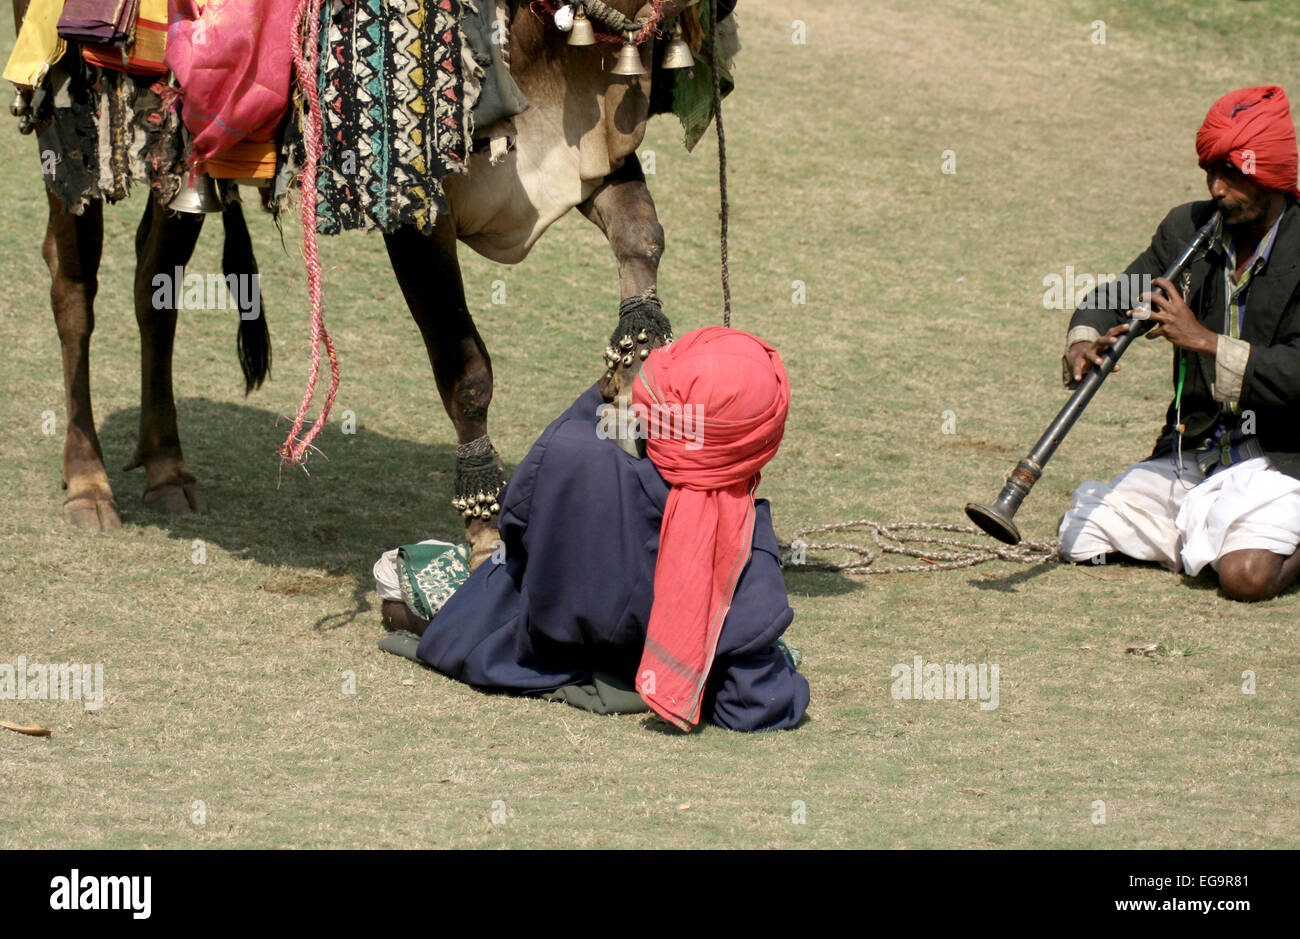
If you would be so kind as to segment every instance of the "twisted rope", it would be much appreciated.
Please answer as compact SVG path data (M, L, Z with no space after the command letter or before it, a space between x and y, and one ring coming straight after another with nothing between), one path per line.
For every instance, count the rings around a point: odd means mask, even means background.
M634 32L634 43L639 46L652 36L663 18L662 4L664 0L653 0L651 13L643 20L632 20L600 0L583 0L583 5L589 17L603 24L620 37Z
M946 532L983 536L975 527L941 523L913 522L879 523L866 518L854 521L803 528L795 532L790 545L781 544L783 565L803 569L865 574L925 573L970 567L992 560L1004 560L1029 564L1049 562L1057 557L1057 545L1053 542L1024 541L1014 546L983 540L977 543L936 536L924 532ZM881 553L902 555L923 560L925 564L878 567L873 564L880 555L869 547L847 542L805 542L806 535L822 532L841 532L865 528ZM856 559L840 563L808 560L801 564L791 562L792 548L796 542L803 542L804 551L844 551L856 555ZM922 545L941 546L937 549L918 547Z
M600 40L622 42L628 33L634 33L633 42L639 46L653 36L664 17L662 9L663 0L653 0L651 13L644 19L633 20L600 0L581 0L581 4L589 18L606 27L608 33L593 29ZM566 5L579 6L579 0L532 0L530 6L535 14L538 6L553 16L560 7Z
M721 275L724 305L724 327L730 328L731 308L731 295L729 277L728 244L729 222L729 206L727 188L727 165L725 133L723 124L717 8L719 0L708 0L710 12L710 46L714 112L719 151L720 219L720 241Z
M311 355L307 389L286 442L279 450L283 466L302 464L314 440L323 428L335 398L339 383L339 369L334 347L323 320L322 274L317 247L317 170L322 151L322 118L318 87L320 11L322 0L298 0L293 27L295 40L293 53L298 87L308 104L307 122L304 134L305 162L301 178L302 201L303 251L308 279L308 291L312 306L311 335ZM315 390L320 370L320 347L323 340L331 368L331 386L320 415L305 436L299 439Z

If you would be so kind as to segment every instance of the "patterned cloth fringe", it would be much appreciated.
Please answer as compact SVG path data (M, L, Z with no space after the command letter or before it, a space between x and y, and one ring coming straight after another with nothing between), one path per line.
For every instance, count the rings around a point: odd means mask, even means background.
M472 110L482 88L483 72L464 37L461 20L477 11L474 0L326 0L321 4L317 87L322 109L322 149L317 170L317 231L323 235L355 230L390 232L409 224L426 233L432 230L439 212L447 212L441 181L449 174L466 172L473 130ZM304 172L306 112L300 107L287 130L282 150L276 205L286 206L290 179Z
M180 118L168 94L169 88L156 78L139 77L81 62L79 55L64 58L50 71L48 93L53 97L52 121L39 132L39 151L56 155L54 166L42 166L46 182L70 214L81 214L90 201L102 199L112 203L127 198L134 183L145 182L164 203L171 200L184 182L184 170Z

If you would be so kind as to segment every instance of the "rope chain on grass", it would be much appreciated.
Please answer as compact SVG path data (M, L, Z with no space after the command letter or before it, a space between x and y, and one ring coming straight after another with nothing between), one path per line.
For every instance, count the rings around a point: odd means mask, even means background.
M303 463L312 444L323 428L332 407L339 384L339 368L333 343L323 322L322 272L317 249L317 170L322 151L322 118L318 87L320 11L322 0L298 0L293 27L294 44L293 53L298 86L309 106L304 136L305 162L301 177L303 240L303 251L308 278L308 291L312 306L311 335L311 356L307 389L286 442L280 449L282 464L295 465ZM323 340L331 368L331 386L320 415L303 438L299 439L315 390L320 370L320 346Z
M855 574L875 574L926 573L970 567L992 560L1004 560L1027 564L1042 563L1057 559L1057 542L1023 541L1014 546L986 541L976 543L924 533L929 532L945 532L986 537L975 527L942 523L914 522L880 523L866 518L854 521L802 528L795 532L790 544L781 544L783 566ZM866 529L878 550L848 542L812 542L804 539L814 533L846 532L855 529ZM792 544L801 540L805 551L844 551L858 556L853 560L839 562L806 560L802 563L792 563ZM896 554L920 559L924 564L877 567L874 563L881 554ZM941 547L925 549L924 545Z

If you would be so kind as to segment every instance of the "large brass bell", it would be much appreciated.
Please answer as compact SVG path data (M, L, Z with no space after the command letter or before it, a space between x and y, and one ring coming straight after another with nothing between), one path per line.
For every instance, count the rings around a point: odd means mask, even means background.
M579 6L576 11L567 45L583 47L595 45L596 41L595 31L583 8Z
M171 211L198 214L223 212L224 206L213 179L205 174L195 172L191 172L186 183L178 192L168 206Z
M680 21L676 22L672 38L668 44L662 62L662 68L667 69L673 69L692 68L695 63L689 44L683 39Z
M629 33L625 42L619 54L615 65L611 70L611 74L621 77L634 78L644 76L646 72L642 64L640 52Z

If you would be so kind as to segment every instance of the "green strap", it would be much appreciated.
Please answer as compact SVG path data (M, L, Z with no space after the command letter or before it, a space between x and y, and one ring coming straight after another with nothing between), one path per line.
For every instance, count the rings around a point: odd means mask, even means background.
M1176 410L1181 408L1181 398L1184 386L1186 371L1186 358L1181 348L1178 355L1179 361L1178 377L1176 389L1175 406Z

